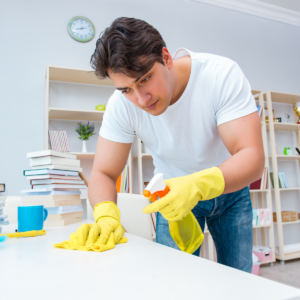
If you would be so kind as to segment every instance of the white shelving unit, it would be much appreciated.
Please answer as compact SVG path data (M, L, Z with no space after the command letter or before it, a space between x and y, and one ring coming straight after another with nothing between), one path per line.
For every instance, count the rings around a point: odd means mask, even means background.
M276 258L280 260L282 264L286 260L294 259L300 257L300 251L294 253L284 254L284 238L283 225L299 224L300 221L289 222L287 223L282 222L281 213L282 209L281 208L281 202L285 197L285 193L281 192L294 191L299 191L300 187L284 188L279 188L278 177L278 161L282 160L287 162L291 160L296 160L298 163L298 171L300 168L300 156L296 155L288 156L282 155L278 155L276 149L276 131L290 131L295 133L296 145L299 149L300 145L300 125L296 124L297 120L297 116L294 113L294 118L293 123L277 123L273 121L272 112L274 103L287 104L294 106L300 101L300 95L287 94L283 93L269 91L264 94L264 99L267 103L267 106L269 118L269 123L267 126L270 135L271 153L271 157L269 157L272 161L274 184L274 189L271 189L274 191L276 212L277 216L277 222L273 223L277 225L278 242L279 254L276 254Z
M268 182L267 189L259 190L250 190L250 195L252 203L253 208L268 208L271 215L273 210L272 207L271 188L270 184L269 175L270 170L269 161L268 147L267 132L265 120L264 100L262 91L258 90L252 90L252 93L255 99L262 108L262 114L261 119L263 120L261 123L261 130L264 150L265 156L265 166L268 170ZM269 246L272 250L272 259L268 261L262 262L262 264L272 263L275 262L275 248L274 235L273 220L271 217L271 224L254 226L253 229L253 245ZM261 238L261 244L259 238Z
M109 79L100 80L100 79L96 77L93 70L85 70L52 66L47 66L45 85L45 141L44 145L45 149L49 149L48 140L49 122L52 121L66 120L71 121L81 121L102 122L104 113L103 111L90 110L91 105L86 102L86 99L82 99L82 103L86 103L86 109L77 109L64 107L64 103L59 103L59 107L54 107L51 105L50 92L50 83L57 83L74 84L70 88L78 88L79 85L86 89L94 89L95 86L110 88L113 93L114 87L113 82ZM85 160L93 160L95 156L94 152L85 153L77 152L70 152L78 157L76 159ZM131 151L127 162L131 171L132 167ZM132 179L131 175L129 179L130 183L130 189L132 192ZM61 102L65 102L62 96ZM67 103L66 99L65 103Z

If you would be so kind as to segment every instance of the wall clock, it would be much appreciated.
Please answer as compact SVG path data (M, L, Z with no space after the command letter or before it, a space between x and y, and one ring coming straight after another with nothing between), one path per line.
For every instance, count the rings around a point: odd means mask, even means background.
M95 28L92 22L87 18L81 16L77 16L73 18L68 22L68 31L71 37L77 41L82 42L87 42L93 39L93 38L95 34Z

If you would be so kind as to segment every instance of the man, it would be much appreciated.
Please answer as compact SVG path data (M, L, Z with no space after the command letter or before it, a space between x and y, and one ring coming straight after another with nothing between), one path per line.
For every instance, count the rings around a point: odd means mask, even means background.
M78 230L83 237L81 245L94 243L100 234L99 243L105 244L112 232L116 243L123 237L124 230L120 222L120 213L115 203L117 199L116 182L126 163L132 142L137 134L152 153L156 173L162 173L170 190L168 195L145 208L144 213L158 211L157 226L157 242L177 249L168 229L168 221L180 220L192 210L203 230L206 221L216 246L218 262L248 272L252 270L252 209L248 185L260 177L264 167L264 154L262 142L260 121L249 83L236 63L226 58L210 54L194 53L186 49L179 49L172 58L159 32L149 24L141 20L126 17L117 19L102 34L98 40L90 62L97 76L101 78L109 77L115 84L116 90L109 100L100 132L94 163L89 182L89 199L94 210L95 226L82 225ZM194 254L199 255L199 248Z

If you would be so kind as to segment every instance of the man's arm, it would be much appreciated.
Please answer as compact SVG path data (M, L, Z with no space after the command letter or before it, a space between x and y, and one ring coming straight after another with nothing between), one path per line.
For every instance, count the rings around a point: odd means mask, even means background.
M219 167L223 174L225 182L225 189L223 194L225 194L237 191L243 188L261 177L264 168L265 158L261 133L261 123L257 112L238 119L219 125L218 130L225 146L232 156L218 167Z
M127 159L131 148L131 144L114 142L103 138L99 135L97 146L94 162L91 174L89 180L88 194L90 203L93 208L97 204L104 201L113 201L115 204L117 200L116 181L123 170L126 164Z

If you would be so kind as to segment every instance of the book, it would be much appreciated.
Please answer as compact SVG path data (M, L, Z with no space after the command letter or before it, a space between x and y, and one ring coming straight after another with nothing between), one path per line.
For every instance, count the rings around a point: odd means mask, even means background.
M274 187L274 183L273 172L270 172L270 177L272 184L273 189ZM279 189L280 188L282 188L281 182L278 174Z
M280 174L280 178L281 178L284 184L285 188L288 188L289 187L288 184L286 176L284 171L279 171L278 173Z
M52 156L46 156L44 157L30 158L30 166L35 166L52 165L50 164L56 165L69 166L80 167L80 160L71 159L58 157Z
M26 195L27 196L38 196L45 195L43 196L50 195L80 195L82 191L78 190L73 191L71 190L57 190L47 189L43 189L37 190L29 189L27 190L21 190L21 193Z
M39 169L42 167L49 169L53 169L67 171L75 171L82 172L82 168L81 167L69 166L60 165L54 164L56 165L52 164L48 164L50 165L36 166L32 166L32 170Z
M0 198L5 197L5 199L7 195L8 197L8 192L0 192Z
M41 168L40 169L28 170L24 170L23 173L24 176L43 175L46 174L56 175L73 176L79 176L79 172L77 171L61 170Z
M44 222L44 226L46 227L59 226L64 226L80 222L82 221L82 220L81 216L80 218L67 219L63 220L47 220Z
M76 205L81 205L81 199L75 200L65 200L47 201L41 200L31 201L25 200L27 201L23 201L23 197L22 196L23 205L26 206L30 206L43 205L48 208L51 207L69 206Z
M256 181L251 183L250 186L250 190L260 189L261 187L261 178Z
M5 220L8 216L6 213L6 215L2 214L1 216L0 214L0 221L1 221Z
M83 216L83 211L79 211L79 212L68 213L60 214L56 214L48 215L47 220L62 220L69 219L78 218Z
M46 196L42 196L36 197L38 196L33 196L21 197L23 202L30 201L52 201L69 200L80 200L80 195L44 195Z
M257 105L257 109L259 117L261 117L262 111L262 107L259 105Z
M53 190L56 189L85 189L87 188L86 185L78 184L46 184L42 185L32 185L32 188L36 190L42 189L44 188Z
M257 226L258 224L258 210L257 209L253 209L253 226Z
M65 152L61 152L52 150L44 150L42 151L27 153L27 158L43 157L46 156L53 156L65 158L72 159L77 159L77 157L76 155Z
M36 180L49 179L53 179L70 180L75 180L73 181L82 180L80 177L81 176L73 176L57 175L45 174L47 175L26 176L26 179L31 180Z
M38 180L31 180L31 185L38 185L55 184L64 184L81 185L85 185L85 182L82 180L71 180L53 179L42 179Z
M3 202L5 205L6 201L6 200L2 199L3 200L0 200L1 205Z
M83 211L83 209L82 205L71 205L73 206L69 206L53 207L44 207L48 210L48 214L50 215L57 214L63 214L79 212Z
M5 184L2 184L1 182L0 187L0 192L5 192Z
M0 208L6 207L5 206L5 204L4 203L0 203Z
M9 221L7 220L2 220L4 221L0 221L0 226L7 225L9 225Z

